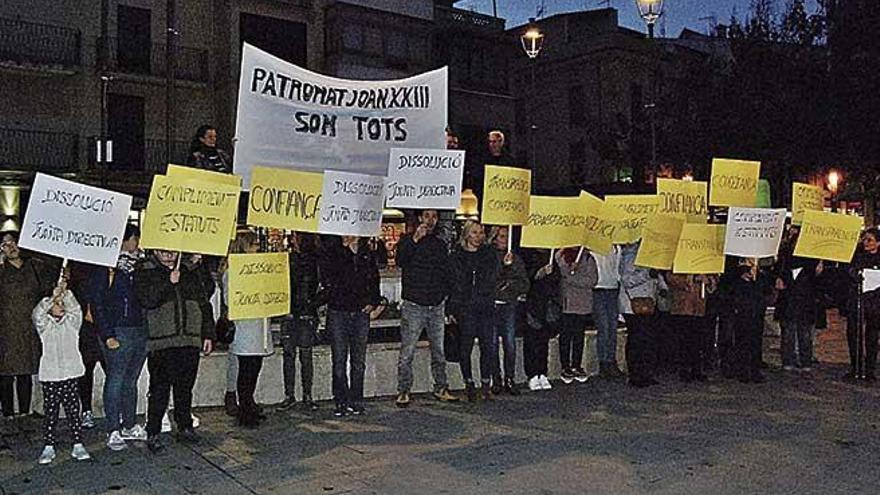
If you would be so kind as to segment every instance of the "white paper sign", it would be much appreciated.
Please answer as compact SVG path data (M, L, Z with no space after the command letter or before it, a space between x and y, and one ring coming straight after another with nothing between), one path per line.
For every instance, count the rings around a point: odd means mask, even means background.
M390 154L386 184L386 200L388 207L430 209L457 209L460 205L461 191L466 152L459 150L405 149L393 148Z
M132 200L131 196L37 173L32 189L18 244L24 248L66 259L106 266L115 267L120 250Z
M745 257L775 257L778 251L783 231L786 214L786 209L745 208L731 207L728 214L724 254Z
M862 288L863 292L867 292L875 290L880 289L880 270L874 269L865 269L862 271L863 279L863 283Z
M325 171L324 176L321 212L318 229L319 233L328 234L364 236L376 236L380 234L384 199L384 177L337 171Z
M245 43L243 47L237 113L234 171L244 178L244 189L249 187L250 168L257 165L275 167L320 170L339 170L376 175L385 175L390 148L395 147L445 149L445 132L447 117L447 68L442 68L401 80L361 81L334 78L312 72L282 60Z

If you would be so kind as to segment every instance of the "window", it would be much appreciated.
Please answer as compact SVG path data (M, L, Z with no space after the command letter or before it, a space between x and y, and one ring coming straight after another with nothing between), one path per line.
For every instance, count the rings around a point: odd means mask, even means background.
M569 177L571 181L579 184L584 182L584 174L586 158L586 146L584 140L579 140L569 144Z
M574 85L569 88L569 100L568 104L569 114L569 124L570 128L584 128L586 124L586 102L584 86L579 84L578 85Z
M358 51L363 49L362 31L361 26L352 24L347 24L343 26L343 33L342 37L343 45L343 49L347 51Z
M123 71L142 74L150 74L151 68L151 11L147 9L136 8L123 5L118 5L117 10L117 31L118 35L117 56L118 68Z

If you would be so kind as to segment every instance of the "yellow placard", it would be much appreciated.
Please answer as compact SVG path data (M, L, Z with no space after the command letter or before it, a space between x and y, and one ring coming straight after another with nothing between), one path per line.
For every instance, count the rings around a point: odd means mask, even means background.
M288 252L279 253L233 254L228 257L229 315L230 320L265 318L287 314L290 310L291 291L289 273Z
M709 202L710 206L718 206L757 207L758 184L761 162L751 161L723 159L714 158L712 162L712 169Z
M863 219L857 216L819 211L805 210L803 217L803 221L797 243L794 252L795 256L828 260L850 263L858 243L863 223Z
M199 181L216 183L230 185L241 188L241 176L183 166L168 163L166 176L173 177L183 180L190 179ZM231 231L230 239L234 240L236 236L237 224L237 211L236 214L236 220L233 224Z
M707 223L708 213L707 183L702 181L687 181L661 178L657 180L657 194L659 198L659 213L670 215L684 215L687 223Z
M586 219L583 203L579 197L563 197L531 196L528 221L522 228L521 246L526 247L547 249L580 246L583 242Z
M531 171L517 168L492 165L485 165L485 172L482 220L484 224L497 225L523 225L528 222L529 210L529 201L531 186Z
M643 238L636 257L635 266L667 270L672 268L681 231L685 222L683 216L657 214L650 218L643 228Z
M805 210L818 211L823 211L824 205L824 191L820 187L808 184L794 182L792 185L792 225L801 225Z
M647 220L657 212L660 204L660 197L656 195L610 195L605 197L605 208L614 210L619 219L612 241L616 244L627 244L635 242L642 238L642 229Z
M612 251L613 237L619 221L616 211L607 209L603 200L583 190L580 194L581 207L586 215L584 230L583 245L592 251L605 256Z
M306 172L294 170L255 166L251 173L247 221L249 225L317 233L319 220L323 183L323 173Z
M158 175L153 180L147 207L148 213L143 220L141 246L146 249L162 249L222 256L227 254L229 242L229 234L235 227L240 190L238 186Z
M685 224L682 228L673 264L673 272L684 274L712 274L724 272L725 261L724 248L726 226L720 225Z

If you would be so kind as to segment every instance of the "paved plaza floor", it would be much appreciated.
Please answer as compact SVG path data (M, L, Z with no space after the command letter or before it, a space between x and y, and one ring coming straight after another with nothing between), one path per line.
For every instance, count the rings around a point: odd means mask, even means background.
M135 445L120 453L108 452L98 431L87 432L87 441L95 460L79 463L69 458L66 445L52 466L38 466L35 462L41 448L39 420L25 418L2 424L3 438L12 449L0 455L0 494L84 494L88 493L223 494L649 494L880 494L880 388L848 384L839 380L845 369L840 363L839 331L819 335L820 357L826 361L808 375L769 370L766 384L750 385L714 377L708 384L683 384L667 374L658 387L636 390L619 381L594 380L578 385L556 384L553 390L514 397L502 396L490 403L442 404L420 395L410 409L398 410L388 398L369 402L365 417L335 419L327 402L318 413L268 411L270 417L259 430L240 430L219 410L200 410L202 443L191 447L166 439L169 447L163 455L151 455L144 445ZM771 354L776 341L768 339Z

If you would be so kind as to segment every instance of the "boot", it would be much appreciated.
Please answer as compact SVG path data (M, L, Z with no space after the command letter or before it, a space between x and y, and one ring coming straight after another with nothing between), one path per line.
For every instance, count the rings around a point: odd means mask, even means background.
M488 383L483 383L481 387L481 396L484 401L490 401L494 400L494 395L492 391L492 387Z
M476 402L477 398L477 395L474 383L472 382L466 382L465 386L466 390L466 395L469 402Z
M317 411L319 407L317 403L313 401L311 394L304 394L302 400L303 407L311 411Z
M228 416L235 417L239 416L239 407L237 401L237 396L236 392L226 392L224 399L224 406L225 412Z
M500 374L493 377L492 382L491 390L494 395L500 395L503 389L502 384L504 383L502 379Z
M513 379L514 378L507 378L505 382L505 391L512 396L519 396L521 393Z

